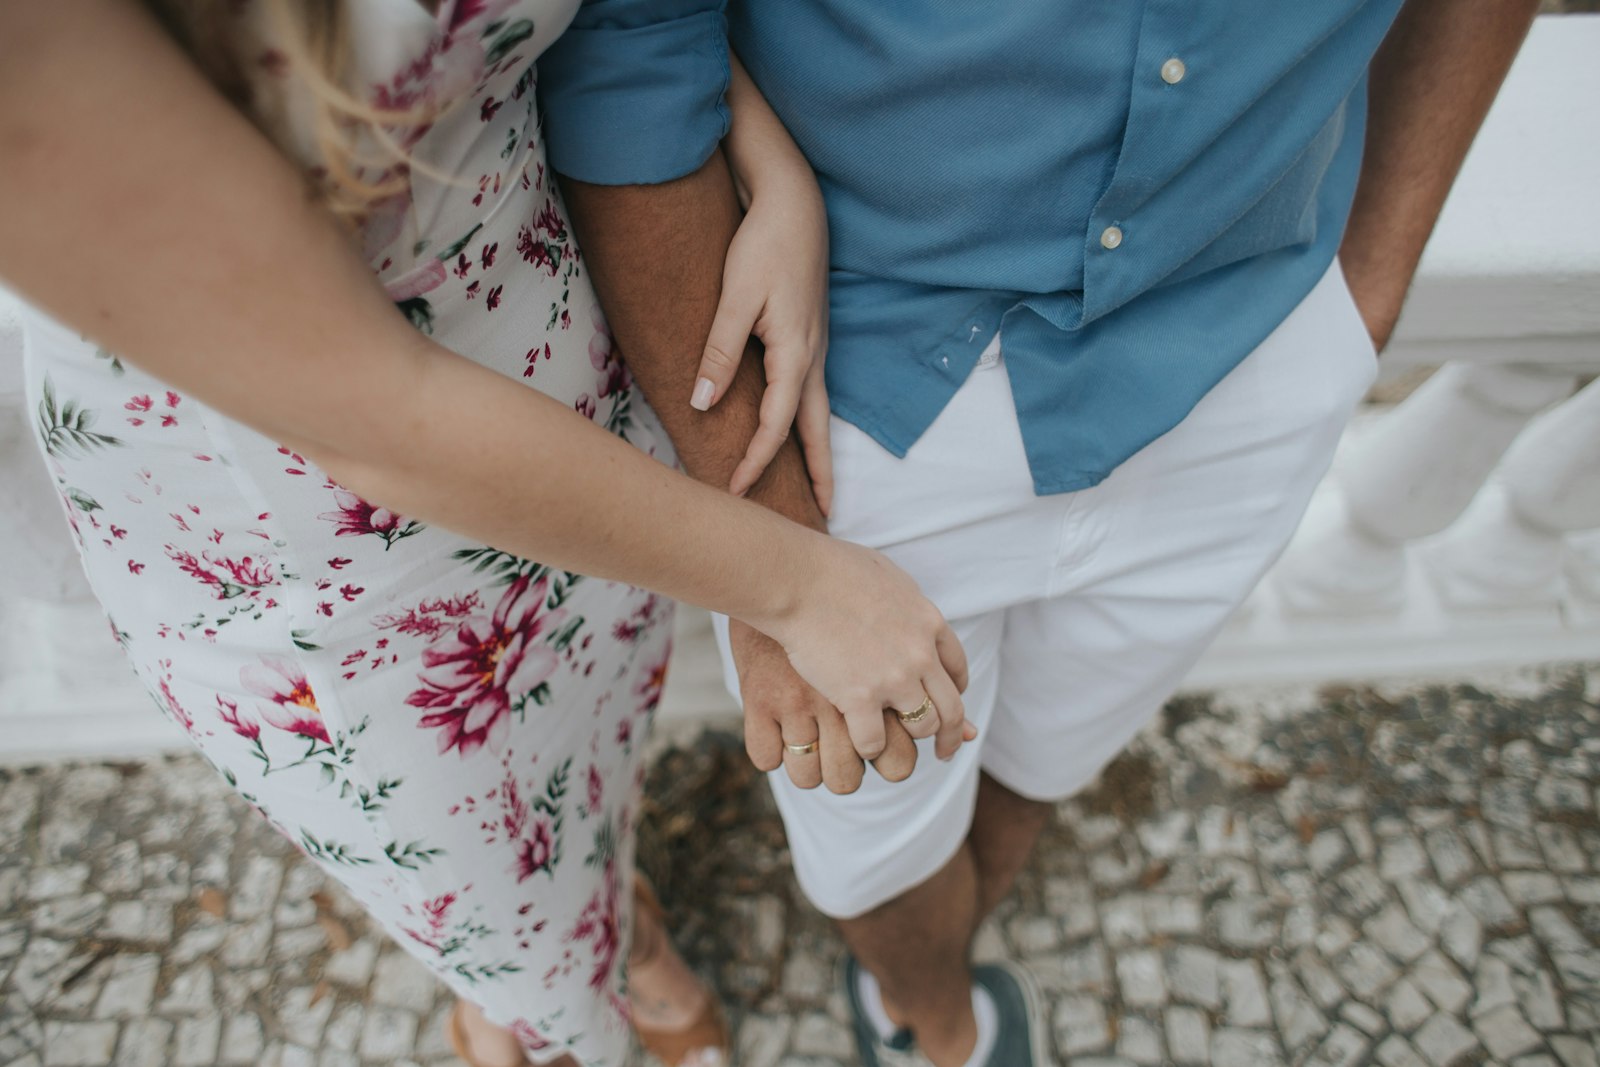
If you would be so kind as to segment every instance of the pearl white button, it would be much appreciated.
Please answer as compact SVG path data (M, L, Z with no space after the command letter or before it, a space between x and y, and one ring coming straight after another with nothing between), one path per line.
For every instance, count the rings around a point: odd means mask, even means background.
M1103 247L1109 250L1117 248L1123 241L1123 231L1118 227L1113 225L1108 227L1102 232L1100 240Z
M1169 59L1162 65L1160 73L1163 80L1168 84L1176 84L1184 78L1186 73L1186 66L1181 59L1174 57Z

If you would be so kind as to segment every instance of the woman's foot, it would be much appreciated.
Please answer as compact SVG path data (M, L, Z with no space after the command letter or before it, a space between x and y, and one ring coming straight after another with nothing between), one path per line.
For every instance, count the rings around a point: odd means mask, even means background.
M635 1029L646 1048L669 1067L722 1067L729 1062L727 1026L714 995L697 977L674 948L663 923L660 906L642 882L637 887L633 942L629 960L629 996Z

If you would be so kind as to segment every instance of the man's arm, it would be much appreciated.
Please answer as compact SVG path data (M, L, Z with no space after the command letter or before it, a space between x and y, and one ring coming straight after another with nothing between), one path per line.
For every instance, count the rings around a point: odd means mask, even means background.
M1408 0L1372 63L1365 153L1354 204L1339 256L1353 294L1378 348L1387 344L1422 252L1465 156L1538 9L1538 0Z
M725 253L741 218L732 179L720 149L699 170L681 179L656 185L599 185L563 178L562 188L588 269L625 362L661 420L688 474L713 486L726 487L757 428L766 381L759 350L747 351L730 389L709 412L690 406L700 361L720 297ZM858 786L863 772L837 711L795 675L782 648L763 635L735 624L734 643L746 708L746 745L758 766L767 771L784 763L798 784L849 792ZM791 434L748 496L794 521L825 531L800 449ZM915 745L892 716L886 715L887 749L874 765L891 780L906 777L915 761ZM799 743L821 740L819 756L784 757L783 740Z

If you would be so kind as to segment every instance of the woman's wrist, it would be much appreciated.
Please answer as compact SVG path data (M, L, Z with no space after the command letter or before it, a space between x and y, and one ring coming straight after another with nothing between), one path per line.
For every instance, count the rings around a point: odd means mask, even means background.
M788 633L796 623L824 574L829 540L829 536L780 519L786 532L780 542L771 546L769 558L779 561L766 580L759 582L754 592L756 599L747 613L730 612L731 616L784 644Z

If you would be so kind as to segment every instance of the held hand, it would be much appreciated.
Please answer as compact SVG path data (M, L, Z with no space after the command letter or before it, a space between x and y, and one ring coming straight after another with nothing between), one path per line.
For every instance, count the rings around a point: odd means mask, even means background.
M843 716L797 674L779 643L737 620L729 620L729 641L738 672L744 712L746 749L754 765L764 772L783 767L796 786L808 790L822 784L835 794L856 792L864 778L864 764L853 746ZM916 766L916 745L896 716L887 711L883 713L886 744L883 752L873 763L879 774L892 783L908 778ZM815 743L817 747L813 752L796 752L787 745L805 746Z
M814 179L808 170L782 181L771 179L760 187L730 245L725 264L721 297L701 364L691 403L706 411L725 394L733 380L748 339L753 335L764 344L767 387L760 407L759 426L731 480L729 490L740 495L754 485L793 427L797 428L818 504L826 515L831 505L832 484L828 401L823 377L828 328L828 247L826 217Z
M783 618L750 623L779 640L796 672L842 714L857 754L872 761L887 749L883 710L891 708L914 718L901 720L911 737L936 736L936 756L951 759L962 742L976 736L966 722L960 694L967 684L967 663L961 644L936 607L923 597L915 582L880 553L852 544L819 536L797 563L797 594Z

